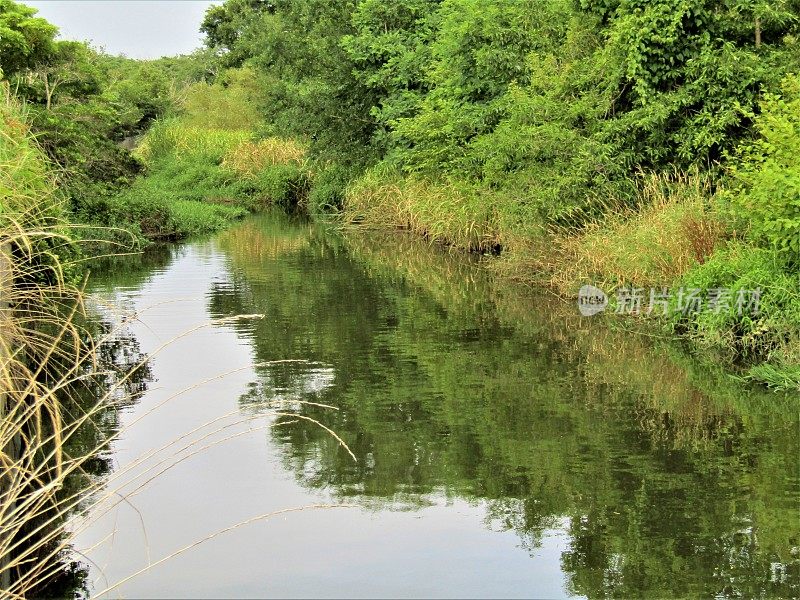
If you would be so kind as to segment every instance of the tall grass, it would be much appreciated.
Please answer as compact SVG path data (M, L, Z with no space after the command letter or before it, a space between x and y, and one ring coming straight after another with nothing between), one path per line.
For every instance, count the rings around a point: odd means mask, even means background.
M274 138L252 141L250 131L239 129L230 130L196 125L184 115L156 123L147 133L134 154L147 166L146 176L138 178L131 187L114 197L95 204L95 212L106 225L129 225L147 239L178 239L191 235L218 231L249 212L275 205L291 208L303 204L309 187L309 179L304 163L305 147L292 140Z
M406 229L431 241L477 252L490 252L502 246L505 241L503 222L503 199L489 190L480 189L470 185L447 181L437 182L415 177L406 177L376 169L369 172L355 182L347 191L343 208L343 215L347 223L361 223L368 226Z
M546 234L519 244L517 253L498 265L500 270L518 279L548 285L564 295L573 295L582 284L593 283L608 287L627 285L669 287L693 267L706 261L716 249L725 244L727 235L724 225L712 207L713 197L709 178L696 174L675 174L643 173L638 176L636 204L611 210L602 218L596 218L580 229L559 227L550 227Z
M225 154L221 166L243 176L252 177L269 167L279 165L302 165L306 154L306 148L295 140L271 137L256 141L243 141L228 150Z
M149 167L154 166L159 161L167 158L182 161L191 161L202 160L220 164L229 151L250 138L249 131L239 129L227 130L217 129L189 124L181 118L174 118L158 122L152 126L133 154Z
M0 185L2 193L0 201L0 358L0 456L3 465L0 490L0 566L5 590L21 597L29 587L18 582L40 579L49 566L38 561L37 556L51 540L46 539L40 544L27 545L33 526L57 512L56 495L73 464L63 452L64 438L70 435L70 425L64 422L58 396L83 375L84 366L93 349L85 343L86 335L75 324L74 316L82 310L81 294L68 278L68 272L60 258L69 244L63 212L56 196L56 183L42 154L32 142L20 108L7 93L0 107Z

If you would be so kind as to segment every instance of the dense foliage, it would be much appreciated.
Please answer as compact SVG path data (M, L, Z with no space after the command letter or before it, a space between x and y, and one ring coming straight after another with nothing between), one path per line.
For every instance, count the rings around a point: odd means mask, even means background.
M606 0L403 0L391 4L369 1L332 5L317 0L229 1L208 11L203 28L222 65L248 65L259 74L267 133L307 140L315 182L308 199L312 209L341 209L348 221L407 228L434 241L482 252L503 252L505 263L516 277L549 280L568 293L589 279L614 284L762 286L765 310L757 320L735 315L676 315L669 326L737 358L776 361L791 369L799 354L796 318L800 297L795 280L800 263L797 170L798 127L797 74L799 67L800 4L795 0Z
M83 220L132 230L141 238L171 238L218 229L241 214L272 204L340 214L345 221L409 229L427 239L476 252L502 254L498 264L516 278L542 281L570 294L583 283L677 286L699 281L709 285L763 284L766 311L756 321L679 313L668 326L738 358L792 366L800 354L793 316L800 311L800 290L780 286L797 278L800 244L797 170L800 0L414 0L329 3L318 0L230 0L209 9L202 25L207 47L188 57L141 62L99 54L82 44L54 40L55 29L22 5L2 0L0 15L3 75L28 103L33 126L46 152L62 169L73 211ZM118 145L154 125L134 154Z
M57 40L57 28L35 15L35 9L7 0L0 2L0 77L24 104L33 134L58 172L59 192L67 201L75 218L100 226L119 225L137 230L135 215L127 214L112 222L97 207L129 185L142 170L142 165L122 143L140 134L155 120L167 114L176 104L180 92L185 86L215 74L210 53L201 51L192 56L148 61L141 61L105 55L83 43ZM110 234L92 230L87 236L129 239L127 235Z

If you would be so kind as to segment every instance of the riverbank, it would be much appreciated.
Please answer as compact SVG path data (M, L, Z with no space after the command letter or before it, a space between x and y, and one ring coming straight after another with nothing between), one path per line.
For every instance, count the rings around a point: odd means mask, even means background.
M486 267L506 278L549 289L562 297L575 299L581 286L592 284L610 296L608 311L616 311L664 334L688 340L696 349L743 378L783 390L800 390L800 288L794 259L793 228L780 233L772 246L759 243L753 219L745 220L742 212L762 195L759 182L770 177L769 163L748 162L748 146L741 149L735 177L722 181L705 172L641 173L630 181L637 199L634 204L607 198L602 213L579 226L558 225L525 212L528 198L454 179L442 181L399 173L388 167L376 167L348 182L345 177L332 195L331 174L337 168L308 158L305 146L290 138L264 137L257 132L258 120L233 127L227 117L231 110L244 114L254 100L233 84L213 92L203 83L193 93L227 98L224 111L202 113L189 101L176 117L155 124L135 153L146 166L146 175L114 199L119 213L138 218L138 232L150 239L175 239L222 229L245 214L273 206L308 212L345 225L369 229L402 229L428 241L458 251L483 255ZM764 140L775 136L775 119L794 118L792 110L766 104L759 124ZM626 307L615 305L618 294L627 289L639 290L638 305ZM688 290L699 290L703 298L688 310L680 304ZM787 154L793 137L772 146L775 157ZM712 304L708 295L725 290L726 305ZM662 310L653 312L651 294L661 297ZM338 209L327 203L333 195L342 197ZM750 313L741 304L746 295L751 300ZM770 213L769 219L780 220L779 213ZM791 187L774 193L790 194Z
M51 165L35 142L22 107L8 96L0 101L0 258L2 269L0 280L0 449L4 462L0 481L0 571L2 592L10 598L39 597L70 588L69 564L63 561L66 544L62 537L66 514L80 499L71 495L70 486L80 477L84 464L95 457L93 429L82 426L106 407L106 396L81 397L81 392L109 378L101 373L92 341L92 327L81 324L84 297L80 288L65 201L59 197L56 179Z
M646 4L624 0L604 4L494 0L402 3L390 12L374 2L336 8L311 0L327 26L309 22L308 4L296 1L269 8L228 3L209 12L203 27L228 72L252 68L266 133L306 141L314 173L309 209L332 208L347 222L369 227L400 227L457 250L500 255L494 266L513 278L573 296L583 284L594 283L613 297L622 286L643 290L644 301L668 288L673 296L669 314L658 321L670 335L680 336L745 376L776 387L795 389L800 385L800 211L798 204L800 98L797 7L786 4L767 10L761 4L653 1ZM705 310L680 310L681 290L700 289ZM758 315L736 308L736 298L761 294ZM715 302L721 290L735 302Z
M528 285L549 288L562 297L576 299L581 286L592 285L606 291L611 300L607 310L621 312L657 327L662 333L689 340L699 354L706 353L748 379L780 389L800 390L800 270L791 229L784 234L783 246L758 244L751 233L756 224L733 215L732 203L752 204L750 188L743 186L731 192L714 183L709 174L641 175L635 183L638 190L636 205L609 210L606 215L579 228L515 223L513 216L522 200L490 190L476 189L463 182L437 183L418 178L398 177L376 171L356 181L347 191L343 212L345 222L371 228L399 228L458 251L500 255L486 260L489 269ZM681 295L695 289L702 295L702 303L689 308L681 305ZM637 290L637 306L621 306L614 301L627 290ZM757 304L750 313L736 300L757 297ZM708 294L725 294L726 305L714 304ZM669 303L661 310L652 304L654 295ZM775 191L790 201L791 187ZM786 145L777 152L789 152Z
M139 246L155 241L176 241L190 236L216 232L247 214L275 205L291 210L303 205L308 191L310 175L305 167L306 147L294 140L254 135L259 122L252 106L251 92L242 82L246 75L241 74L211 84L197 83L188 86L168 116L154 123L146 132L132 155L142 166L143 174L117 193L97 198L87 213L89 221L131 232Z

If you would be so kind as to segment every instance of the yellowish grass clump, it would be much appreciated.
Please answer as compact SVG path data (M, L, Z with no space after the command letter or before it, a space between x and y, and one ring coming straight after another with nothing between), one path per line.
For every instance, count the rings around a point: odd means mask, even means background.
M306 147L294 140L273 137L255 141L243 140L227 151L222 162L222 167L243 176L252 177L269 166L293 164L298 166L303 163L306 153Z
M676 186L665 186L663 180L657 176L650 176L643 183L641 209L615 214L604 223L595 226L572 242L574 256L592 276L616 279L620 283L633 283L647 285L666 285L686 273L692 266L705 261L717 245L722 242L724 230L706 205L709 194L707 188L696 178L683 180Z
M498 268L520 279L528 279L547 284L565 294L573 294L584 282L611 286L628 284L653 287L668 286L682 276L693 266L704 262L718 246L724 243L726 235L725 228L708 204L712 196L708 180L698 175L683 175L669 176L648 174L641 176L637 206L624 210L617 210L601 221L594 222L580 232L572 230L556 230L539 239L534 239Z
M491 192L449 182L437 182L415 177L388 177L372 171L360 179L347 191L343 212L347 223L364 223L370 226L407 229L433 242L450 245L471 251L486 252L503 245L501 199Z
M173 119L158 123L150 129L133 154L146 164L150 164L155 160L167 156L180 160L187 157L206 156L213 160L220 160L233 148L247 140L250 134L246 131L213 129L197 126L188 125L182 120Z
M63 440L75 431L63 422L59 399L70 383L83 375L87 354L92 352L82 341L84 337L74 322L73 316L82 309L79 292L67 283L56 249L68 243L55 194L55 184L43 155L31 140L21 109L6 92L4 100L0 103L0 464L0 580L5 593L12 597L22 597L52 574L54 560L39 561L40 554L47 554L54 540L52 524L59 523L57 493L74 464L63 452ZM69 365L56 374L55 365Z
M195 430L198 436L183 435L161 448L152 450L104 480L86 481L75 489L76 477L83 473L85 465L121 433L97 428L98 420L131 392L128 385L135 373L145 365L150 356L144 356L122 374L101 364L97 350L105 341L78 324L84 320L84 293L71 282L63 256L71 255L63 250L72 245L50 165L30 134L21 108L8 93L0 96L0 588L3 598L26 598L36 593L65 570L61 559L70 552L71 537L124 500L124 490L135 484L137 491L184 459L238 434L227 434L226 414L205 424L213 432ZM257 515L200 539L149 565L143 571L224 532L289 511L339 506L320 504ZM264 403L274 416L311 421L326 430L349 452L342 439L317 421L304 415L282 411L281 401ZM185 129L166 142L186 143ZM224 436L207 444L211 432ZM82 437L87 428L97 432L97 436ZM278 426L281 422L268 420L264 427ZM254 419L242 416L240 423L247 424ZM236 319L255 318L259 315L242 315ZM138 571L105 591L142 572ZM87 389L96 394L85 398ZM115 330L107 335L114 340Z

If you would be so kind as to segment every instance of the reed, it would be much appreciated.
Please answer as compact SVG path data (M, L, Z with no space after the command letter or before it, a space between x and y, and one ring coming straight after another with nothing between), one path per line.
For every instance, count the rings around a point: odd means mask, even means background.
M241 176L252 177L269 167L279 165L302 165L306 154L306 148L295 140L272 137L256 141L243 140L226 152L221 165L224 169L228 169Z
M498 270L514 278L546 285L565 295L573 295L582 284L591 283L608 287L623 285L656 286L670 286L696 265L704 263L716 249L724 245L727 238L726 228L714 210L712 187L709 178L696 174L682 174L640 173L637 183L638 192L635 204L625 207L618 205L602 218L596 218L580 228L549 227L543 235L522 240L516 246L516 252L495 266Z
M491 252L503 246L505 240L502 216L504 208L503 199L489 190L449 181L433 181L418 177L403 176L374 169L355 182L347 191L343 208L343 215L346 223L359 223L373 227L406 229L433 242L476 252Z
M175 118L161 121L152 126L133 154L150 167L163 158L176 159L182 161L205 160L218 164L222 162L226 154L249 139L250 134L247 130L234 129L228 130L211 128L189 124L182 118Z

